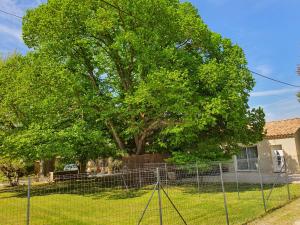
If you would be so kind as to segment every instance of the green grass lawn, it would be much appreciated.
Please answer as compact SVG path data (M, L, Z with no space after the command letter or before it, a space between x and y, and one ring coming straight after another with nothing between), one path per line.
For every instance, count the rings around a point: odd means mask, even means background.
M79 186L64 184L63 185L53 184L54 185L34 186L32 191L31 206L31 225L87 225L91 224L102 225L132 225L136 224L151 194L152 185L140 190L125 191L127 190L122 188L108 189L100 188L91 184L87 184ZM223 199L223 195L219 184L208 184L205 186L200 186L200 193L197 188L193 186L179 186L165 188L170 197L188 224L200 225L205 224L213 225L225 224L225 219ZM231 224L243 224L259 216L264 214L261 192L258 185L240 185L240 200L235 188L235 184L226 184L225 186L228 205L229 217ZM25 225L27 200L26 199L26 187L20 187L16 189L0 189L0 225ZM164 224L169 225L183 224L178 215L166 197L162 194L163 218ZM156 192L141 224L154 225L159 223L158 196ZM274 189L270 199L267 202L268 210L287 203L287 195L286 186L281 186ZM300 194L300 185L292 184L290 190L293 198ZM271 187L266 187L265 195L266 197Z

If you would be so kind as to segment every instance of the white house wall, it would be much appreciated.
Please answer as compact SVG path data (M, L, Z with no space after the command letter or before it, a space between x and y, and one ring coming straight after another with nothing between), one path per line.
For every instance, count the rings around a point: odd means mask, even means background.
M260 160L259 162L260 168L263 173L273 173L273 164L271 151L271 147L269 141L270 140L263 140L257 144L258 154Z
M296 146L298 157L298 162L300 162L300 128L296 134L295 133L295 138Z
M294 173L300 171L299 168L299 147L297 151L297 145L300 146L300 141L295 139L294 137L290 137L292 138L274 139L266 139L257 144L258 150L258 152L260 160L260 165L262 172L269 173L274 171L273 168L273 162L272 158L271 145L281 145L285 155L287 161L288 171Z

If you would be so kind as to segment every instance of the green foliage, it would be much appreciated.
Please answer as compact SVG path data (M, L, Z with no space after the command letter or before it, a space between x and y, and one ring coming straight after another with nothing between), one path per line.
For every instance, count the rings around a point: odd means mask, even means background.
M247 67L247 63L242 49L229 40L209 30L191 4L177 0L165 0L107 1L121 9L118 10L99 0L50 0L35 9L29 10L23 19L23 36L25 43L34 51L25 57L15 56L1 63L0 85L5 91L1 94L1 109L0 118L5 121L4 149L12 154L23 154L31 158L49 157L54 155L75 156L82 161L98 155L112 155L117 148L123 152L142 154L146 151L179 151L199 157L213 159L234 154L237 144L248 144L263 139L264 114L262 109L250 109L248 103L249 94L255 83ZM215 146L211 153L202 145Z
M202 142L204 143L200 143L193 145L189 145L194 147L190 149L185 149L185 151L184 152L181 148L173 149L172 154L172 158L169 159L169 162L176 164L183 164L181 165L193 164L198 163L199 165L202 164L206 165L208 163L212 161L219 161L230 160L232 154L236 153L240 149L237 147L236 149L232 146L229 151L222 146L219 146L214 143Z
M0 136L1 140L0 151L1 155L6 155L27 161L33 161L39 159L50 159L56 156L61 156L78 160L83 162L101 156L114 155L114 146L110 141L109 137L103 132L100 124L96 122L96 112L87 104L89 96L85 89L85 81L76 76L76 74L72 74L63 67L50 59L45 63L45 57L37 54L29 54L25 57L18 55L13 55L2 62L0 73L0 101Z

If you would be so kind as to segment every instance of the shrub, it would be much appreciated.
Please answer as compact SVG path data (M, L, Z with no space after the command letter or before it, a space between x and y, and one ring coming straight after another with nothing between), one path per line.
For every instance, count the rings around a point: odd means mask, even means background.
M26 171L26 167L25 163L21 160L12 159L4 158L5 159L0 159L0 171L8 180L11 186L15 186L19 185L19 178L23 177L25 175Z

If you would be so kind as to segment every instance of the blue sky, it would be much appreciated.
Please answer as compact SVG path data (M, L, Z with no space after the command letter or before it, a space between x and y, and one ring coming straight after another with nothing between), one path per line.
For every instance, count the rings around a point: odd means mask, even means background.
M300 15L299 11L300 5L300 0L290 0L288 1L276 0L190 0L198 9L201 16L205 22L212 30L221 34L225 37L229 38L244 49L249 64L249 68L270 77L297 85L300 85L300 76L296 76L296 67L300 62ZM296 94L300 89L282 85L254 75L256 82L255 90L251 93L250 104L253 107L262 106L265 111L267 121L297 117L300 117L300 104L297 100ZM25 53L27 49L22 40L21 35L21 20L5 14L0 13L0 51L2 55L6 55L14 51ZM41 3L41 0L0 0L0 9L22 16L26 9L34 7Z

